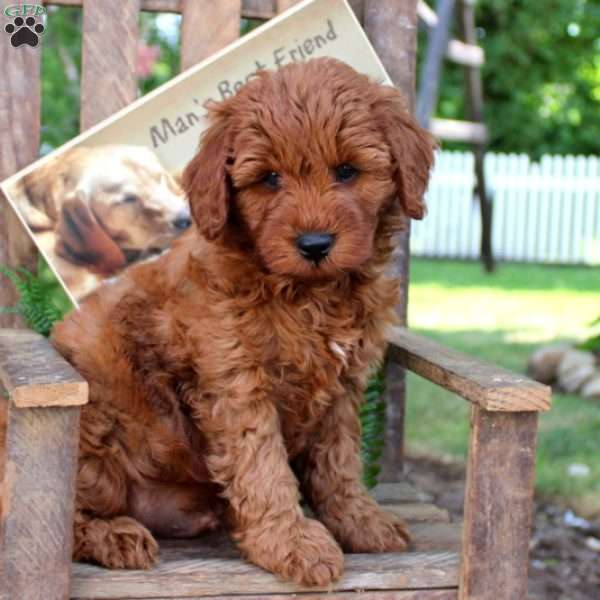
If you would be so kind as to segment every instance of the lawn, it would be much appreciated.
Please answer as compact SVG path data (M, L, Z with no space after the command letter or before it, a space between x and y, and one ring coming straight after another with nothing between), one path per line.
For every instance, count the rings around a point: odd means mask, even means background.
M600 269L580 267L551 267L532 265L500 265L495 275L485 275L477 263L412 259L409 295L409 324L413 329L463 352L523 373L529 354L540 344L556 340L581 340L590 332L589 323L600 314ZM574 395L554 394L552 411L541 415L538 448L537 477L538 491L545 495L562 499L587 513L600 511L600 401L586 401ZM466 402L410 373L407 412L407 444L408 451L466 457L468 431ZM569 476L569 466L576 463L586 464L590 470L589 476Z

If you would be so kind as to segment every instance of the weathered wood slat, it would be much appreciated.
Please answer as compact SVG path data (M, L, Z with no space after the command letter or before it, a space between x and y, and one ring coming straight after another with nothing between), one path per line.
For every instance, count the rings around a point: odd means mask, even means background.
M136 72L140 0L85 0L83 10L83 36L81 98L81 131L85 130L132 102L137 96L137 77Z
M293 594L272 594L268 596L268 600L289 600L293 599L302 600L455 600L459 597L457 589L438 589L434 590L402 591L361 591L343 592L305 593L301 595ZM210 596L211 600L266 600L263 594L237 594L229 595ZM201 596L187 597L170 597L152 598L140 598L135 600L200 600ZM114 597L112 600L121 600Z
M431 120L431 132L438 138L442 140L452 141L467 142L473 144L482 144L486 143L488 136L487 128L483 123L436 118Z
M189 68L227 45L239 37L240 29L241 7L240 0L222 0L218 2L211 0L183 0L182 12L181 47L181 66L182 70Z
M275 5L277 14L281 13L290 8L299 2L299 0L275 0Z
M459 597L463 600L497 600L500 590L502 598L524 600L527 596L527 577L533 502L537 413L492 413L475 406L472 410L471 432L466 489Z
M5 405L0 415L0 428L6 427L6 459L0 505L0 597L12 600L43 600L68 598L73 532L74 485L77 461L79 407L19 408L0 396L0 402ZM0 385L0 394L5 393Z
M19 407L78 406L86 403L88 396L88 384L73 368L51 345L46 339L35 333L25 330L0 330L0 379L14 406Z
M419 490L409 483L404 481L396 483L380 483L373 488L370 493L378 503L388 505L392 504L405 503L432 502L432 496Z
M489 411L517 412L524 411L545 411L550 408L551 398L551 389L526 377L470 357L401 328L393 328L389 335L389 354L392 359L421 376L455 393Z
M247 18L268 19L272 18L276 13L275 0L242 0L242 15Z
M363 7L364 28L368 36L392 81L403 94L411 111L414 109L417 30L416 2L401 0L364 0ZM405 385L405 372L396 364L388 361L385 366L386 389L385 393L386 409L385 443L380 480L385 481L399 481L402 477L404 441ZM406 219L405 227L398 237L392 260L391 274L401 280L401 288L396 309L401 324L406 325L409 275L409 254L410 220Z
M158 568L148 572L112 571L77 563L73 565L73 595L77 598L145 598L164 597L164 590L169 589L173 595L201 597L214 594L216 590L226 598L228 594L244 594L256 597L264 597L268 594L291 594L302 590L298 587L277 581L274 577L242 560L237 550L223 531L203 536L196 540L161 540L161 562ZM428 586L449 587L456 585L452 572L458 559L461 525L439 520L440 514L429 511L429 515L422 514L422 506L412 503L423 496L408 484L379 484L377 494L385 501L408 501L403 504L384 507L395 512L397 508L409 522L414 542L413 551L405 554L369 555L347 555L346 576L334 589L341 590L369 589L386 591L374 592L364 600L418 600L430 598L434 600L448 600L456 597L456 590L444 590L444 596L428 596L425 590ZM404 586L422 590L419 596L393 595ZM432 580L432 571L437 568L441 570L433 578L437 581L443 579L448 584L436 584ZM340 600L346 596L344 592L338 594ZM428 516L428 522L418 522ZM362 598L351 591L352 597ZM312 593L314 599L322 596ZM327 595L328 600L337 595Z
M403 519L407 521L428 522L450 522L450 517L448 511L429 503L408 503L404 504L393 504L385 506L386 510L391 512Z
M151 571L110 571L93 566L76 563L73 567L72 596L81 599L122 598L163 598L166 589L175 596L211 596L217 591L221 594L245 593L262 595L301 592L316 592L315 588L304 588L277 580L273 575L239 559L187 559L161 563ZM347 591L367 589L386 590L445 588L457 586L458 556L455 552L441 551L370 555L346 555L345 576L332 587L337 591Z
M166 563L171 563L181 560L197 560L199 569L203 568L203 561L210 559L240 559L240 554L225 532L214 532L205 534L194 540L179 540L173 539L160 541L161 553L161 560ZM459 551L461 530L460 524L441 521L435 521L421 522L413 520L413 516L419 517L418 511L407 515L405 510L404 515L409 524L411 533L414 540L411 550L422 552ZM385 507L387 511L391 507Z
M247 18L265 19L269 19L276 15L275 6L275 0L242 0L242 15ZM184 0L141 0L141 10L148 12L157 12L182 13ZM81 6L83 0L43 0L43 4L47 6Z
M271 594L290 594L300 591L297 587L283 584L267 573L242 561L237 550L224 533L213 533L194 540L161 540L161 563L157 570L142 573L138 572L109 571L88 565L74 564L74 597L79 598L164 598L165 589L169 589L173 595L201 597L214 594L216 590L226 598L228 594L245 594L256 598ZM434 557L450 554L458 558L461 524L447 522L447 513L427 504L416 504L430 498L407 483L394 484L379 484L372 493L389 510L408 520L414 543L411 553L382 555L383 566L379 566L378 555L348 555L345 579L335 589L374 589L364 600L447 600L456 598L456 590L444 590L442 595L429 596L426 588L431 585L430 572L437 560L429 561ZM403 587L413 587L420 590L419 595L394 595ZM450 582L452 565L449 569L442 559L441 568L445 580ZM327 600L337 596L342 600L347 593L342 592L328 596ZM455 583L434 585L440 587L454 587ZM362 598L353 591L351 598ZM320 598L320 594L312 593L313 598ZM153 583L146 586L147 577ZM394 568L394 561L400 561Z
M3 31L5 22L3 21L0 36L0 62L2 69L0 88L0 181L8 177L35 160L38 156L40 123L40 47L35 48L25 45L16 49L10 43L10 36ZM20 266L35 272L37 253L34 248L33 243L0 191L0 264L13 267ZM14 287L0 274L0 307L10 307L16 305L18 297ZM0 314L0 326L23 326L23 322L18 314ZM13 0L0 0L0 14L4 13L5 7L16 4Z

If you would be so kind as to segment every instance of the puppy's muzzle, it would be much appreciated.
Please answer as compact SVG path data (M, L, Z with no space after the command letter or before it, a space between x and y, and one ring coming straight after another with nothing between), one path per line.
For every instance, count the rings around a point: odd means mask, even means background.
M306 259L317 264L325 258L326 258L334 244L335 238L333 234L320 232L308 232L300 235L296 240L296 245L300 254Z

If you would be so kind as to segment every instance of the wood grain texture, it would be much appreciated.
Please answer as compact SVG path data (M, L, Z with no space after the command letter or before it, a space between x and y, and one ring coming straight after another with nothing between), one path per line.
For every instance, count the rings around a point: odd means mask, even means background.
M17 407L70 406L86 404L88 396L88 384L73 368L51 345L47 339L33 332L22 330L0 330L0 380L10 397L12 404Z
M275 0L242 0L242 15L247 18L269 19L276 15Z
M277 14L279 14L292 7L300 1L298 0L276 0L275 5Z
M414 109L415 72L417 33L417 0L364 0L362 8L365 30L376 52L393 82L404 95L410 110ZM380 481L396 481L402 478L404 441L404 421L406 388L404 371L397 364L390 363L386 364L386 390L385 394L386 414L385 444ZM405 229L398 237L392 260L391 274L401 280L401 291L396 310L402 325L406 325L409 273L409 250L410 222L407 218Z
M400 364L421 376L455 393L489 411L517 412L522 411L547 411L551 404L551 388L523 376L465 355L401 328L393 328L389 334L389 355Z
M115 598L164 597L164 589L169 589L174 596L202 596L220 594L244 594L264 596L272 594L294 593L305 589L279 582L271 575L243 561L237 549L224 532L214 532L193 540L160 540L160 566L147 573L128 571L111 571L88 565L76 563L73 570L74 582L73 594L77 598ZM409 553L378 555L346 555L346 577L334 588L341 591L358 589L389 590L406 588L449 587L457 585L453 571L460 549L461 524L440 519L440 513L429 510L424 513L421 505L406 503L384 508L394 511L399 510L409 523L414 542ZM414 498L415 491L404 486L387 486L387 497ZM440 572L433 576L432 570L440 568ZM441 580L451 583L434 583Z
M174 596L211 596L217 593L224 595L242 593L259 595L306 592L325 591L312 588L305 588L277 580L273 575L239 559L194 559L164 560L152 571L109 571L95 566L77 563L73 567L72 595L79 599L122 598L161 598L167 589ZM332 587L334 591L423 589L455 587L457 583L458 555L453 551L368 555L346 555L345 576Z
M448 511L429 503L408 503L406 504L394 504L385 506L386 510L393 513L404 520L415 522L450 522L450 517Z
M292 594L271 594L266 597L262 594L255 594L249 595L243 594L210 596L211 600L262 600L266 598L270 600L290 600L294 599L303 600L456 600L458 596L458 589L439 589L435 590L397 591L367 591L335 592ZM201 596L170 597L155 598L152 600L200 600ZM136 600L151 600L142 598ZM122 600L114 598L108 600Z
M419 490L407 482L392 482L388 483L380 483L373 488L370 492L374 499L380 504L391 505L389 504L407 503L428 502L432 502L432 496Z
M444 595L431 595L427 588L453 587L457 585L457 574L455 570L460 550L461 524L447 522L447 513L428 504L416 503L427 497L408 484L379 484L373 494L384 503L386 509L399 514L408 521L414 543L409 553L378 555L347 555L346 576L335 588L337 592L328 591L327 595L279 582L271 575L243 561L237 549L223 532L208 534L194 540L161 540L161 565L150 572L112 571L77 563L73 567L73 596L82 600L92 598L165 598L165 591L169 590L172 598L216 596L226 598L243 594L240 598L286 597L297 592L313 592L306 597L330 599L361 598L368 600L447 600L456 598L456 589L439 590ZM357 594L355 590L372 589L364 596ZM413 588L410 592L400 596L401 588Z
M137 77L136 73L140 0L85 0L83 7L83 37L81 93L81 131L85 130L129 104L137 98Z
M8 410L5 475L2 484L0 528L0 596L7 600L60 600L68 598L70 579L73 528L74 486L77 462L79 411L78 407L18 408L10 403Z
M179 560L197 560L200 569L204 561L209 559L232 560L241 559L239 552L226 533L222 532L207 533L194 540L181 539L160 540L161 554L161 561L169 563L173 563ZM448 551L457 552L460 546L461 530L460 524L440 521L420 522L412 520L412 515L408 515L408 520L414 541L410 551L423 552L435 552Z
M10 43L10 36L4 32L4 26L7 22L3 15L5 7L16 3L12 0L0 0L0 62L2 69L0 88L0 181L8 177L35 160L38 156L40 119L40 70L41 46L34 48L26 45L15 49ZM14 214L2 192L0 192L0 264L14 267L21 266L35 272L37 256L34 246L22 225ZM17 293L4 277L0 275L0 307L15 306L18 300ZM22 319L17 314L0 314L0 327L24 327Z
M242 15L247 18L268 19L275 16L275 0L242 0ZM160 12L181 13L183 9L183 4L184 0L141 0L141 10L149 12ZM44 0L43 4L47 6L55 5L58 6L82 6L82 0Z
M218 2L211 0L184 0L182 10L181 49L181 69L185 70L213 54L238 38L240 31L241 5L240 0L222 0Z
M533 502L537 413L508 413L488 412L475 405L472 409L471 432L466 486L459 599L464 600L497 600L500 592L503 600L524 600L527 596L527 581Z

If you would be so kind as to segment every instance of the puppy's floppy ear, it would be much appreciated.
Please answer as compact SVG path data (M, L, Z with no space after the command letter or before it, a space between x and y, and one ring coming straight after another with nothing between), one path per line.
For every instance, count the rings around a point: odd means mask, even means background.
M429 174L434 158L434 151L438 144L433 136L420 127L408 111L404 100L399 91L389 86L379 86L377 97L373 106L374 114L389 144L394 162L393 166L398 196L405 214L414 219L421 219L425 216L426 208L423 198L429 179Z
M202 136L199 151L186 167L181 178L181 182L189 201L192 215L199 231L207 240L215 240L223 232L228 218L232 195L232 185L227 168L232 161L231 150L232 136L228 122L229 112L223 103L207 105L212 123Z
M120 248L109 236L90 209L84 192L76 191L64 200L59 218L59 222L56 231L57 238L55 250L59 256L73 263L87 267L90 271L103 275L111 275L126 265L126 259Z

